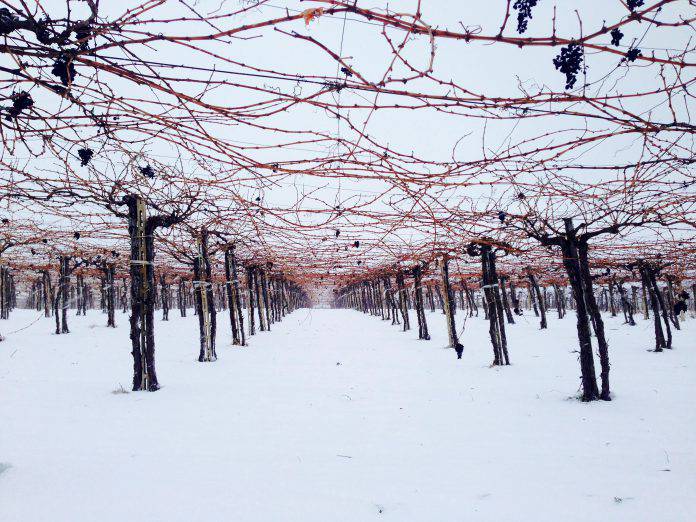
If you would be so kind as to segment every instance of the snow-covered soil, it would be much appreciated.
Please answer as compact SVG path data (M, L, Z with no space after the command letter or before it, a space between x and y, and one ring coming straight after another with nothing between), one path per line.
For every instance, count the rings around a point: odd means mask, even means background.
M646 351L653 346L651 323L641 319L633 329L607 317L612 363L613 402L584 404L574 399L579 385L574 316L558 321L551 313L549 330L539 332L536 318L528 315L508 330L512 367L490 368L491 352L484 318L468 318L462 338L466 350L461 361L447 348L443 315L428 313L433 341L418 341L415 334L352 310L298 310L269 332L256 335L247 348L231 347L224 314L220 316L217 363L198 363L196 317L157 323L157 367L162 389L156 393L113 393L122 386L129 391L131 375L127 316L118 314L116 331L104 327L105 317L98 311L70 319L72 334L53 336L51 320L42 319L0 343L0 521L323 521L628 521L696 521L696 321L689 319L675 337L675 350L658 354ZM38 316L32 311L17 310L0 325L4 334L30 324Z

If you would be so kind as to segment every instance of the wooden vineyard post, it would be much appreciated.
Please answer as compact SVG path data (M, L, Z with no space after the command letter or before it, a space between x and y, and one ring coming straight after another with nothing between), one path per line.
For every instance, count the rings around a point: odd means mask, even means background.
M159 389L155 368L154 305L154 289L155 285L154 270L155 251L154 246L154 232L159 227L169 227L182 221L183 217L175 213L148 216L145 201L138 195L126 195L120 201L127 206L128 231L130 240L130 303L131 307L130 326L130 337L132 346L133 366L133 391L155 391ZM124 306L128 303L124 295Z
M136 197L136 206L138 249L138 254L137 263L139 264L140 274L139 296L141 321L140 334L140 341L141 381L138 390L150 390L150 378L146 355L147 345L147 329L148 305L147 301L148 291L147 265L148 261L147 256L146 233L147 209L144 201L140 197Z
M243 344L240 334L240 329L242 339L244 334L243 329L243 325L241 325L241 312L238 313L237 303L238 295L238 283L236 277L236 269L233 276L233 268L234 258L233 247L230 247L225 250L225 265L226 285L228 301L228 309L234 345L238 345Z
M526 270L530 285L529 287L530 297L536 313L536 315L540 315L540 329L547 329L546 310L545 302L544 300L535 276L532 271L531 267L527 267ZM538 307L538 313L537 310L537 305Z
M3 259L0 259L0 319L7 319L9 315L6 300L7 291L6 284L7 282L6 273L8 269L5 264Z
M510 308L510 304L508 299L505 284L507 277L503 276L499 276L499 281L502 301L506 317L508 324L515 324L514 318L512 312Z
M217 360L214 341L215 329L213 310L210 309L214 306L212 291L212 282L209 277L209 263L207 249L207 236L204 230L201 234L197 239L197 246L198 254L194 262L194 270L196 278L194 285L197 295L197 300L199 317L200 339L200 345L199 362L211 362Z
M260 270L261 282L260 280L262 302L265 314L264 318L266 324L266 328L269 332L271 329L271 322L272 318L270 312L270 303L268 287L268 278L267 271L263 270Z
M246 346L246 339L244 330L241 294L236 259L233 250L230 254L230 264L232 279L232 287L238 322L240 342L242 346Z
M115 265L112 263L106 265L107 303L106 301L107 308L107 327L115 328ZM83 305L86 309L86 297L83 290ZM85 311L83 308L83 315L85 315Z
M493 365L510 365L509 361L502 300L499 287L500 283L497 274L495 261L496 257L491 245L483 244L479 246L482 264L482 288L483 292L486 297L486 304L488 308L489 332L493 348L494 356Z
M403 331L410 330L410 323L407 304L406 299L406 291L403 271L399 270L396 275L397 288L398 298L398 305L403 321Z
M577 327L580 349L579 357L582 377L582 401L588 401L598 400L599 392L597 385L593 353L592 348L589 315L583 282L578 249L578 240L571 218L564 219L565 235L559 242L562 250L564 266L566 270L576 304Z
M415 304L419 329L419 339L430 340L424 308L424 301L422 287L422 268L420 265L416 265L413 270L414 283L415 289Z
M256 306L259 326L259 330L263 332L267 330L267 326L265 321L263 296L260 279L258 278L263 277L263 270L257 266L254 269L253 273L254 293L256 301Z
M249 329L249 335L255 335L254 301L254 266L247 266L246 270L247 278L247 287L248 293L247 306Z
M458 341L454 314L454 310L451 303L453 296L449 276L449 269L448 265L449 261L448 257L444 255L441 260L441 274L443 289L442 295L449 337L449 346L455 349L457 354L458 359L461 359L463 351L463 345Z

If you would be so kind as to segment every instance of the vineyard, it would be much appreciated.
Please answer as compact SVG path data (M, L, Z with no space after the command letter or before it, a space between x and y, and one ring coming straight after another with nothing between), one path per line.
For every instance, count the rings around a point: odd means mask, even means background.
M692 404L696 388L696 141L696 39L696 3L692 0L498 0L494 2L314 0L0 0L0 399L0 520L398 520L693 520L696 515L696 415Z

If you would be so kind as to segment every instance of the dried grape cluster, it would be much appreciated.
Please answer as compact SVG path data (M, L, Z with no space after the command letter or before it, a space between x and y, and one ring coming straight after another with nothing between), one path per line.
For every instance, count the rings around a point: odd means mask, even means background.
M13 94L11 98L13 103L11 108L7 108L8 114L5 118L8 122L17 117L25 110L30 108L35 104L30 94L24 91L22 91L17 93Z
M618 28L614 28L610 33L611 37L612 37L611 44L615 46L619 46L622 39L624 35Z
M142 175L148 178L154 178L155 176L155 172L150 165L146 165L145 167L140 167L139 170Z
M6 8L0 8L0 35L7 35L11 33L18 28L19 21L17 17L13 14Z
M642 56L642 51L638 48L632 48L626 53L626 57L625 60L629 62L633 62L640 56Z
M627 6L630 11L634 13L635 9L644 5L644 0L628 0L627 2Z
M61 82L64 86L68 86L77 75L73 62L73 57L66 53L61 53L54 63L51 73L59 78Z
M94 152L91 149L87 148L83 148L78 150L78 155L80 159L81 163L81 166L87 166L91 160L93 156Z
M517 29L520 34L522 34L526 31L528 26L528 22L532 17L532 8L536 6L539 0L516 0L514 4L513 3L513 8L518 11L517 19L518 23L518 27Z
M553 60L554 67L566 76L566 89L572 89L575 84L577 79L577 75L580 71L582 66L584 53L581 45L575 42L574 42L561 49L561 54L555 57Z

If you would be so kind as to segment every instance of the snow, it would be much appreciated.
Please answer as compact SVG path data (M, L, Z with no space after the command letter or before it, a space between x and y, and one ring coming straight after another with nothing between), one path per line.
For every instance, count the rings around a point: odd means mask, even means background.
M468 318L461 338L466 350L461 361L447 348L445 322L441 313L428 313L432 341L417 341L417 330L404 333L390 323L349 310L298 310L268 332L255 335L247 348L231 347L226 315L219 315L218 362L199 364L196 317L179 318L174 310L168 323L156 324L158 376L163 387L158 393L113 393L121 387L130 390L131 364L126 315L118 314L116 331L105 327L105 316L96 311L70 319L71 335L52 335L52 321L44 318L0 343L0 511L1 521L304 521L528 521L690 521L696 519L696 408L696 353L691 318L675 336L675 350L652 354L652 322L639 319L637 327L624 326L619 318L606 318L612 361L612 403L575 401L579 384L574 317L549 318L549 330L539 332L537 319L529 314L508 328L512 367L489 368L492 357L485 319ZM0 327L5 334L35 321L38 312L17 309Z

